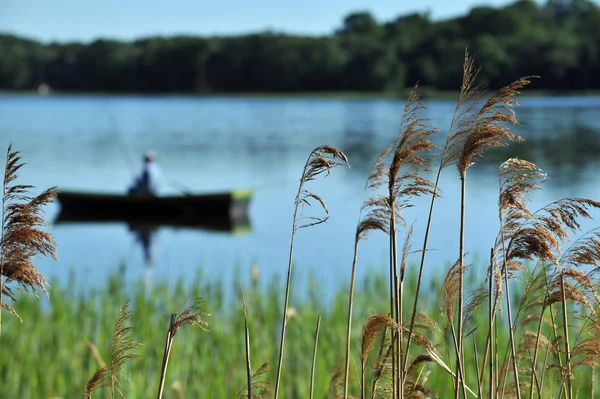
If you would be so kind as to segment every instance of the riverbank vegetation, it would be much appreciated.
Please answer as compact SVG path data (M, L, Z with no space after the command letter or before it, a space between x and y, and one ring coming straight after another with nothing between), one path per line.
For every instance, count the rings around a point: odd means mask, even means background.
M515 111L518 93L537 76L521 77L487 97L478 82L479 70L470 54L464 55L460 96L442 147L437 151L431 139L442 132L421 117L426 107L414 87L403 111L397 140L380 154L365 185L369 195L358 213L353 265L348 265L349 290L335 294L333 302L321 308L318 289L305 301L295 301L293 261L295 248L294 237L328 220L326 200L310 189L311 182L350 164L341 150L323 144L309 153L296 195L285 287L273 285L261 291L253 287L240 288L240 301L234 306L221 299L219 289L198 281L200 289L190 294L179 285L172 291L165 283L146 289L142 284L129 293L116 275L106 289L76 297L73 287L53 291L53 301L48 309L20 296L17 309L25 323L2 324L0 374L17 396L71 395L76 386L85 387L85 397L115 397L122 392L133 397L201 396L255 398L302 397L421 398L425 397L484 398L570 398L595 396L600 355L600 266L600 230L582 231L580 221L592 218L600 203L586 198L561 198L539 209L530 209L529 194L541 188L546 176L534 163L512 157L500 164L498 171L498 209L484 211L498 214L498 235L488 248L489 262L485 265L470 265L465 250L465 220L479 213L466 202L469 172L489 149L524 141L510 130L518 122ZM11 284L44 289L44 281L28 279L35 271L25 255L54 254L50 236L29 229L42 223L38 211L50 194L39 197L14 197L34 206L3 208L3 291L12 299ZM428 264L429 232L437 201L444 200L438 181L444 168L454 168L460 189L459 225L445 227L458 244L454 263L448 267ZM355 281L356 267L361 267L359 247L373 232L389 241L389 264L364 282ZM424 237L413 237L412 223L405 215L417 195L430 199ZM13 185L19 160L9 151L4 193L20 194L29 187ZM28 328L29 323L41 323L42 329ZM39 356L51 356L42 363Z
M387 92L407 94L403 90L419 81L421 86L437 90L458 90L457 80L465 46L486 66L481 72L480 80L495 89L509 83L515 76L540 75L545 79L536 83L536 89L557 90L599 90L600 83L600 6L590 0L519 0L500 8L478 6L455 18L434 21L427 13L403 15L389 21L377 21L369 12L355 12L345 17L334 33L320 37L304 36L278 32L263 32L231 37L150 37L127 42L100 38L92 43L44 43L7 34L0 35L0 46L3 56L0 66L0 90L36 91L39 86L59 92L145 93L214 93Z

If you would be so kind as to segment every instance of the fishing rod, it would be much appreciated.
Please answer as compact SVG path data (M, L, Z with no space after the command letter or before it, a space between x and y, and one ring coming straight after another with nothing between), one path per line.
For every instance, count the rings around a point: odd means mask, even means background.
M109 122L115 141L126 164L133 176L137 175L137 169L134 165L132 152L130 148L123 139L113 114L108 112L105 108L105 114ZM163 173L163 180L165 181L175 188L176 185L181 193L187 195L192 195L193 191L190 187L180 182L170 178L164 179L165 175Z

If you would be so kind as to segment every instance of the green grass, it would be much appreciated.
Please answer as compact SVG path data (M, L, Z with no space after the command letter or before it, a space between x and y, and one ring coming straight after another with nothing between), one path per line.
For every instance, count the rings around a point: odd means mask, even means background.
M84 341L89 340L97 346L104 360L108 361L112 331L118 309L131 297L133 339L141 343L141 360L135 360L125 367L124 373L133 383L124 382L123 391L129 398L152 397L156 395L165 337L171 313L182 310L193 286L193 295L203 298L211 315L208 319L211 332L185 328L177 334L168 368L165 398L176 397L170 386L176 379L180 382L186 397L234 397L245 383L244 323L240 300L225 297L226 286L237 282L206 283L199 272L192 283L181 281L171 284L156 282L147 286L141 281L132 285L122 285L120 275L113 275L104 287L79 296L74 277L65 283L51 282L51 300L37 299L30 295L21 295L15 307L25 322L20 323L13 316L6 319L2 333L3 354L0 358L0 375L3 397L64 398L81 397L86 383L98 367ZM324 288L311 279L306 292L294 290L290 305L296 309L298 317L290 317L281 388L282 397L308 397L314 332L318 315L323 314L316 367L315 397L325 397L335 365L343 360L347 311L347 284L342 284L334 294L332 302L325 305L319 297ZM279 335L283 289L278 279L255 286L244 286L248 310L253 370L266 360L271 366L266 380L273 382ZM371 276L357 285L354 330L354 357L358 356L362 315L373 314L387 306L387 283L382 273L372 272ZM437 303L427 295L422 304L432 317L436 316ZM433 384L442 391L452 382L441 373L439 381ZM426 292L438 292L441 281L435 280L425 287ZM356 370L351 366L351 391L357 391ZM108 397L108 391L95 393L94 398ZM295 281L300 284L302 278L299 271Z
M165 337L171 313L180 311L191 302L183 303L191 294L203 298L211 316L207 319L211 332L205 332L191 328L184 328L177 334L170 359L164 398L178 398L171 385L178 380L186 397L235 397L245 383L244 322L240 298L226 298L227 285L234 287L231 292L238 291L237 280L217 283L204 281L200 269L195 277L173 283L156 282L146 286L143 281L130 285L123 284L119 273L111 276L102 289L95 289L79 295L74 272L67 282L51 282L51 300L37 299L30 295L21 295L14 307L23 319L23 324L13 317L6 318L2 333L2 354L0 358L0 380L2 384L2 398L81 398L86 383L99 367L85 343L86 339L94 343L105 361L109 360L111 334L118 311L127 299L131 299L133 332L131 337L142 344L138 352L143 357L125 366L124 375L131 379L131 384L124 380L122 388L126 398L156 397ZM322 314L315 382L315 398L326 397L334 369L343 363L347 315L347 284L343 283L333 294L331 303L324 304L320 296L324 289L312 278L303 275L299 266L294 285L309 282L307 290L303 293L294 287L290 306L296 309L298 317L290 317L281 388L281 398L308 398L314 334L318 314ZM244 287L248 311L253 372L266 360L271 364L266 380L272 385L275 372L283 296L282 280L274 280ZM358 392L358 374L360 347L360 331L364 317L386 308L388 284L382 266L381 271L371 271L366 279L356 284L353 336L353 358L350 371L350 393ZM442 273L430 273L433 277L425 281L419 308L440 323L439 296ZM452 390L452 380L438 367L431 365L428 383L441 397ZM414 293L416 270L412 265L406 283L406 295L410 298ZM94 392L93 398L109 398L109 390ZM499 342L508 342L508 334L501 328ZM474 320L486 320L484 306ZM469 338L466 358L470 359L472 343ZM478 334L477 348L482 348L484 343ZM579 396L584 398L588 388L583 386ZM522 293L512 292L515 302ZM575 379L576 384L585 383L585 379Z

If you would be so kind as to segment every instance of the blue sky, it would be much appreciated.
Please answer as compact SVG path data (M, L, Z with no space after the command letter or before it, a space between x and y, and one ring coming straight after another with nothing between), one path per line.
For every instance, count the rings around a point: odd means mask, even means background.
M0 0L0 32L8 32L45 41L90 41L100 37L129 40L145 36L182 34L205 35L231 35L269 29L282 32L302 34L328 34L338 27L343 17L352 11L365 10L372 12L379 21L386 21L403 14L416 11L421 12L429 11L435 20L462 14L475 5L488 5L497 6L513 2L509 0L427 0L413 1L391 0L224 0L6 0Z

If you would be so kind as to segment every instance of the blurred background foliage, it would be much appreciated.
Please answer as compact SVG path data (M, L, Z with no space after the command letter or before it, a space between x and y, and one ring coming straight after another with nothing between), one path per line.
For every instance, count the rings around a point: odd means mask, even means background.
M456 90L466 46L484 68L480 77L490 88L498 88L520 76L533 74L543 76L534 88L552 90L600 90L600 7L589 0L551 0L539 3L532 0L520 0L501 8L481 6L472 9L465 15L450 19L435 21L427 14L408 14L386 22L377 21L369 12L356 12L345 17L336 32L326 37L301 36L272 32L222 37L151 37L129 42L99 40L89 43L44 43L10 35L0 35L0 90L33 90L43 83L58 91L172 93L293 92L346 91L373 92L396 91L420 81L422 86L440 90Z

